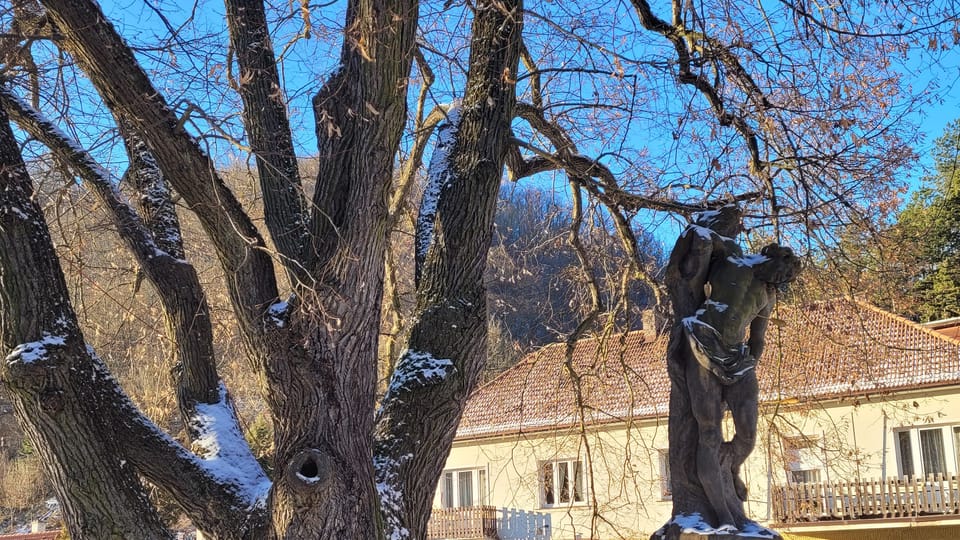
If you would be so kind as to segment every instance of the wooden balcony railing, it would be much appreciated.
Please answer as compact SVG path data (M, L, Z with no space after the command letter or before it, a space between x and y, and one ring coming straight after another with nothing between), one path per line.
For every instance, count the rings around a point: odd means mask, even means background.
M457 508L433 509L428 525L427 538L432 540L439 539L497 539L497 508L492 506L474 506Z
M775 521L781 523L791 523L838 519L864 519L910 517L926 515L960 514L960 479L957 475L940 475L924 477L895 477L882 481L877 479L810 483L791 483L784 486L775 486L771 494Z
M23 533L6 535L0 534L0 540L55 540L59 536L61 531L57 530L49 531L30 533Z

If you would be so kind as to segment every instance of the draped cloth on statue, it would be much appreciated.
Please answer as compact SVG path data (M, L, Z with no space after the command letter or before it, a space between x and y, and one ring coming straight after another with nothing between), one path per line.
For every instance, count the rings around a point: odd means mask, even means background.
M737 343L733 345L727 345L723 340L719 332L712 326L695 317L683 318L683 328L693 354L700 365L712 373L725 385L730 385L735 383L756 366L756 359L750 352L749 346L744 343Z

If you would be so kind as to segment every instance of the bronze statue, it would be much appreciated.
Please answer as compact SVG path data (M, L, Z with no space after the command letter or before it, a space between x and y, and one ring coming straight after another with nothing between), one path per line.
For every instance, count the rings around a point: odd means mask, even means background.
M674 503L673 518L697 516L717 532L732 533L758 527L746 517L743 507L747 489L739 477L739 469L754 447L756 436L758 389L755 368L764 348L764 338L777 292L797 278L801 264L791 249L774 243L764 247L759 255L744 255L734 238L741 230L739 207L732 205L696 216L678 240L667 267L666 282L674 308L674 325L668 349L668 370L671 379L670 428L670 464ZM722 419L726 408L730 409L736 432L731 442L723 442ZM655 538L673 537L668 527L655 534Z

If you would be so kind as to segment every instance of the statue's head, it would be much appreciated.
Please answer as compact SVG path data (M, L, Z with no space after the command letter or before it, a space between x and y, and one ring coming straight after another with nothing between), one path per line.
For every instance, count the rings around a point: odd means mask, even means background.
M737 236L742 230L742 212L738 205L734 204L728 204L717 209L696 213L692 219L693 223L699 226L711 229L722 236L731 237Z
M768 259L755 267L755 276L759 279L777 287L782 290L797 278L802 266L800 258L796 256L791 248L781 246L775 242L763 247L760 253Z

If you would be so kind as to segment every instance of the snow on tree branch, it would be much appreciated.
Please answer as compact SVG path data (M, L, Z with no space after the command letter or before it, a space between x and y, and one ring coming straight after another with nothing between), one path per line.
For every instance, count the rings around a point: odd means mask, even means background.
M400 467L403 462L413 458L412 454L407 454L397 459L387 456L378 456L374 458L374 466L377 482L376 486L380 499L381 509L384 515L387 527L387 540L405 540L410 538L409 530L403 526L400 517L403 513L403 493L400 487L399 474Z
M15 347L5 358L6 364L11 365L16 363L31 364L44 361L48 358L48 347L62 347L66 344L63 336L55 336L45 332L40 340L21 344Z
M265 505L271 483L256 460L236 420L226 388L221 382L219 402L212 404L197 403L195 415L190 421L190 426L197 435L192 444L192 451L200 456L205 469L218 479L233 484L242 490L245 496L259 506Z
M439 383L456 370L453 361L449 359L440 359L433 357L430 353L412 350L405 350L402 355L391 377L390 383L384 401L386 401L397 393L403 391L407 391L433 384Z
M437 209L442 192L452 184L454 176L450 159L455 145L461 116L460 101L448 106L446 121L438 129L438 141L430 161L427 184L421 203L416 227L415 250L416 272L418 279L434 236L435 221Z

